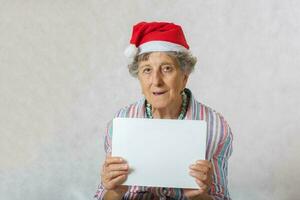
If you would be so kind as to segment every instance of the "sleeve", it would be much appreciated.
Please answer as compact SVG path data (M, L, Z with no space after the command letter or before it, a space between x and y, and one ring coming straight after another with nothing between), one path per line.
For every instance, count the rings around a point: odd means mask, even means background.
M104 137L104 144L105 154L107 155L111 153L111 149L112 133L112 121L110 121L107 126ZM102 183L100 183L97 190L95 196L94 194L94 198L98 200L102 200L106 191Z
M210 193L215 200L231 200L228 189L228 182L227 178L228 172L228 160L232 153L232 146L233 136L230 128L226 121L221 117L220 119L221 125L219 131L220 129L220 139L217 146L216 150L212 157L213 174L213 178L212 183L210 190Z

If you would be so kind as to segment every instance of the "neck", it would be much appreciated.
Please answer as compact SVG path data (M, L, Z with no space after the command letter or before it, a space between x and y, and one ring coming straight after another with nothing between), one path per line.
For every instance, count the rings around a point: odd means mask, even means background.
M182 102L182 98L179 98L178 101L175 102L171 105L166 108L154 108L152 107L153 118L166 119L177 119L181 111Z

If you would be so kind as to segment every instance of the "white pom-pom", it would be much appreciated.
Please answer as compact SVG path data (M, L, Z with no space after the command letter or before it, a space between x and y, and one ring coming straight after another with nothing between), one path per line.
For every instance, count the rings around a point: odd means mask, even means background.
M135 45L131 44L125 49L124 53L127 58L132 59L135 57L138 52L138 49Z

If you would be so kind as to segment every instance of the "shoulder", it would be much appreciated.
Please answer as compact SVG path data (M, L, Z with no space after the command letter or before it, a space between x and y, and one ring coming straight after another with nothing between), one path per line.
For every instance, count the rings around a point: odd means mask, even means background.
M192 114L191 118L197 120L204 120L208 122L214 122L216 123L221 121L227 124L226 120L225 119L222 114L211 107L202 103L197 100L192 96L190 102L191 106L190 104L191 115Z
M145 99L143 98L133 103L126 106L125 106L117 111L114 117L114 118L118 117L125 118L134 118L143 117L145 109L144 110L144 105Z
M203 119L210 122L217 123L219 122L223 124L224 125L229 126L227 122L222 114L211 107L197 101L197 103L200 108L199 110L203 113Z
M208 126L208 128L213 130L215 134L219 134L223 135L220 137L224 137L227 136L229 130L231 132L230 127L227 121L221 113L212 108L211 107L199 102L197 102L197 103L200 108L201 109L199 109L202 114L202 120L204 120L207 122Z

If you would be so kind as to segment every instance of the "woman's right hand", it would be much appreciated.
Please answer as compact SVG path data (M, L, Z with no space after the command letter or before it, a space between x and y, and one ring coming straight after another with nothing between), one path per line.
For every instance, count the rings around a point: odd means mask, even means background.
M110 156L107 156L102 168L101 179L102 183L106 190L111 191L117 194L118 195L123 196L126 192L128 190L128 186L124 186L120 184L124 183L127 178L129 171L129 167L125 160L123 158L119 157L113 157L109 155Z

